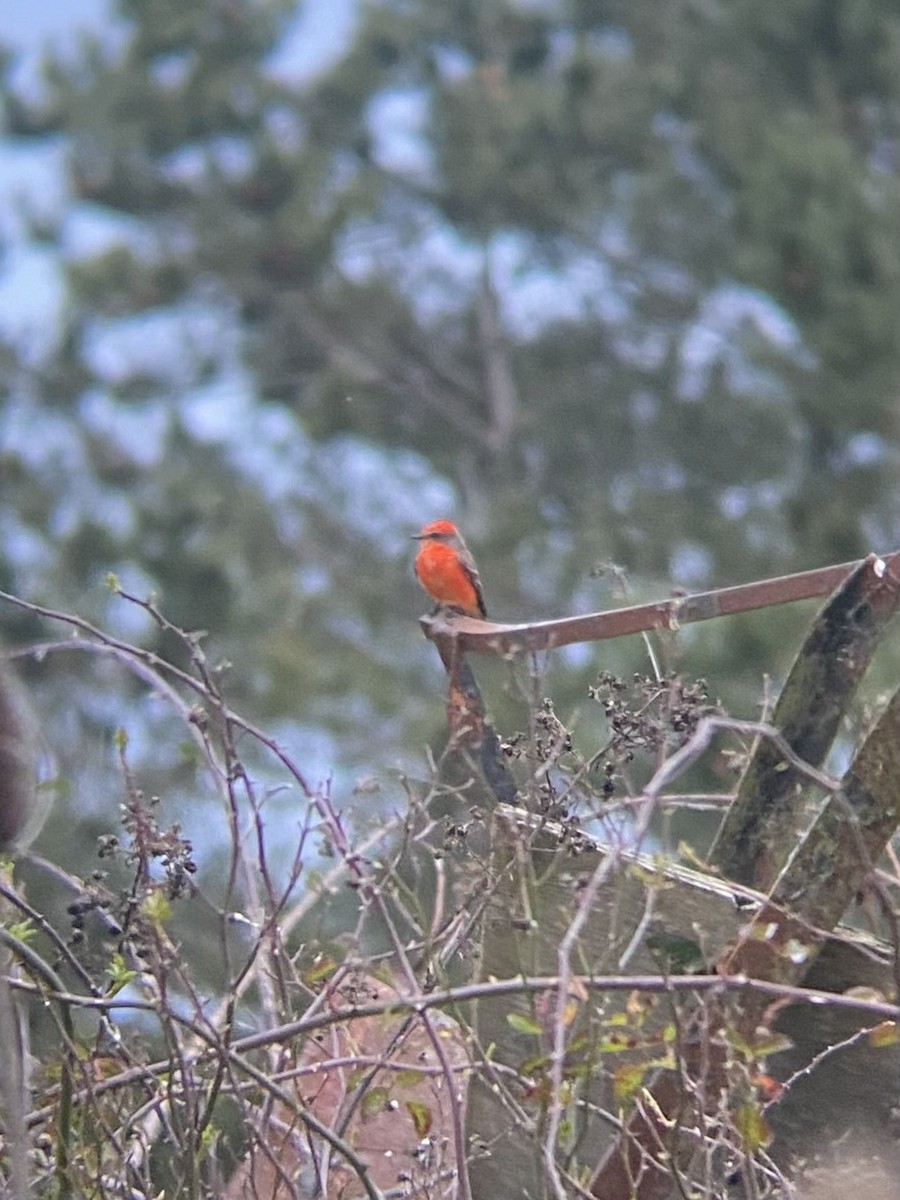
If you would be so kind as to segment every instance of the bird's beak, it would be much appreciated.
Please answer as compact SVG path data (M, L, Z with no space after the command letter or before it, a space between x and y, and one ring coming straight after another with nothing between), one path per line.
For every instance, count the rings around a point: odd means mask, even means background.
M411 540L423 540L427 535L421 533L417 533L410 536Z

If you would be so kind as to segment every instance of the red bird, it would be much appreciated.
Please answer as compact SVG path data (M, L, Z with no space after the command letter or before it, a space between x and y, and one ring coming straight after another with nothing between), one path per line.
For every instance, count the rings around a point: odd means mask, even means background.
M413 537L421 543L414 564L415 574L421 586L437 605L458 611L470 617L485 619L487 614L480 580L474 560L456 526L450 520L440 519L427 524Z

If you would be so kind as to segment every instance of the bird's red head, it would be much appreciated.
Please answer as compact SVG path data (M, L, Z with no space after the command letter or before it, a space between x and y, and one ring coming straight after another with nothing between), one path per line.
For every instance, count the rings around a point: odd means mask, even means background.
M454 523L446 519L438 519L427 524L413 537L418 540L433 538L444 538L459 537L458 531Z

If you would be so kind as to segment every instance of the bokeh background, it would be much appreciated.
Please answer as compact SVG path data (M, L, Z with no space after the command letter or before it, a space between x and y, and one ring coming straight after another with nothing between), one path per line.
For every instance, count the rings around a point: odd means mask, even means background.
M4 0L0 113L0 587L178 659L184 650L105 584L108 574L203 640L210 662L226 663L229 701L288 748L312 781L328 780L337 804L390 811L445 737L442 669L415 622L426 606L411 577L409 533L437 515L457 519L477 555L492 616L538 620L622 602L621 567L631 602L827 564L900 547L898 370L900 366L900 4L890 0L670 0L82 0ZM107 658L57 652L18 659L52 757L57 805L40 843L46 855L87 868L96 836L114 824L122 790L114 733L124 727L139 783L181 821L210 871L228 834L169 705ZM768 682L783 675L811 610L801 607L692 628L663 650L664 664L701 676L735 716L756 717ZM548 663L544 686L587 748L603 733L586 691L599 672L648 669L641 640L569 651ZM63 627L3 605L0 630L14 649L70 636ZM503 667L488 675L491 704L502 733L522 722L522 690ZM291 836L292 790L265 776L272 816Z

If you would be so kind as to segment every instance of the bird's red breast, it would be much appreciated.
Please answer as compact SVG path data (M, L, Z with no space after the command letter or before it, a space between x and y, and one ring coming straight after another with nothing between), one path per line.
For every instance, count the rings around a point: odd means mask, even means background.
M450 520L440 519L425 525L416 537L420 542L414 566L416 576L421 586L438 605L455 609L471 617L480 618L487 617L480 581L474 560L456 526Z

